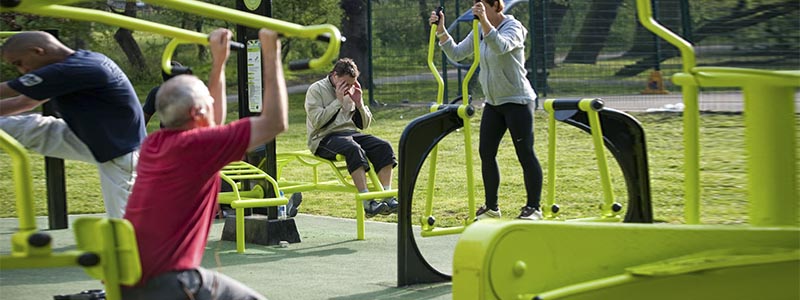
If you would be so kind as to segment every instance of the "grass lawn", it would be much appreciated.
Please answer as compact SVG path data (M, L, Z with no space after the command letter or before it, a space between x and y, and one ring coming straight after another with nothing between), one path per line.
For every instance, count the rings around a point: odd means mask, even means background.
M747 223L746 185L743 114L704 114L701 119L701 150L702 210L701 219L704 223L721 224ZM681 115L671 114L634 114L642 123L646 131L654 215L657 220L672 223L683 223L683 156ZM562 215L567 218L594 216L602 197L599 179L590 138L587 134L559 123L556 188L556 202L562 207ZM466 200L463 131L456 131L440 143L435 188L434 213L440 226L457 225L466 215ZM66 165L69 214L104 212L97 171L92 165L69 160ZM506 219L515 217L526 198L521 172L509 136L505 136L497 158L501 168L500 206ZM427 108L414 107L372 109L376 120L367 132L391 141L396 149L403 129L412 119L427 113ZM312 214L351 218L355 215L352 195L323 192L306 192L301 212ZM292 151L306 149L305 115L303 109L303 94L290 95L290 130L278 138L278 151ZM15 217L15 201L9 156L3 152L0 156L0 217ZM36 215L46 215L46 199L44 165L40 155L31 152L33 169ZM536 150L546 176L548 162L546 145L547 137L547 117L543 111L537 111L535 124ZM483 203L483 189L478 152L478 132L481 110L472 118L475 185L474 195L478 206ZM618 166L607 151L616 200L621 203L627 203L624 181ZM428 166L426 162L415 189L414 210L416 220L423 209ZM285 170L286 177L310 177L310 171L298 167ZM377 216L375 220L395 222L396 216ZM229 120L236 118L236 104L229 106ZM149 131L155 130L158 123L156 119L150 122Z

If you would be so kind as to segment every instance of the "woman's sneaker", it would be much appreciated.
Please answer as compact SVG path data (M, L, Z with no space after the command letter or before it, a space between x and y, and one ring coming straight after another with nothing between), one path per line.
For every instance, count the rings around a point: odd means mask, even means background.
M542 220L543 218L542 212L539 209L526 206L525 206L521 208L521 212L519 216L518 215L518 219L535 220Z
M501 217L501 213L499 209L495 210L490 209L483 205L476 212L476 217L475 221L488 218L499 218Z

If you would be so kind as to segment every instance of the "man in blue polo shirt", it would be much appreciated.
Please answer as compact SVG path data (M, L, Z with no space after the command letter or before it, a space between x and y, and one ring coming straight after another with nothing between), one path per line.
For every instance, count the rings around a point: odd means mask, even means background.
M28 148L47 156L93 163L98 167L107 216L119 218L123 216L126 203L136 176L135 169L138 158L138 149L146 134L141 106L129 79L113 61L102 54L85 50L72 50L47 32L21 32L12 36L0 47L0 55L4 61L16 67L22 76L0 84L0 128L12 136ZM19 114L31 110L49 100L61 118L57 118L35 114Z

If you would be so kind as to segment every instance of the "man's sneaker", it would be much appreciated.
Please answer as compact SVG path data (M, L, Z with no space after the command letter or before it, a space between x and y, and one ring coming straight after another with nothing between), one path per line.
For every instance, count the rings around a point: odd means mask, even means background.
M386 212L382 214L387 215L394 213L398 213L397 212L399 209L399 203L395 197L390 197L392 198L385 199L384 198L383 203L387 204L388 208Z
M376 215L380 214L384 214L385 211L388 211L389 208L387 204L383 202L378 202L374 200L370 200L370 202L366 205L365 205L364 209L366 217L369 218L373 217Z
M521 208L521 212L519 216L518 215L518 219L535 220L542 220L543 218L542 212L539 209L526 206L525 206Z
M501 217L501 213L499 209L499 207L497 210L493 210L488 208L484 205L479 208L476 212L476 217L475 221L488 218L499 218Z
M294 217L296 216L298 212L298 208L302 202L302 193L298 192L297 193L293 193L290 197L287 206L288 217Z

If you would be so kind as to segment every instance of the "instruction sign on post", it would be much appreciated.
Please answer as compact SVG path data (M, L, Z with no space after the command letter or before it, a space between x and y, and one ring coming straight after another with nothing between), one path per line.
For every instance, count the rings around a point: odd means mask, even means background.
M247 73L248 95L248 107L250 112L257 113L261 111L262 99L263 94L262 89L262 69L260 43L259 40L247 40Z

